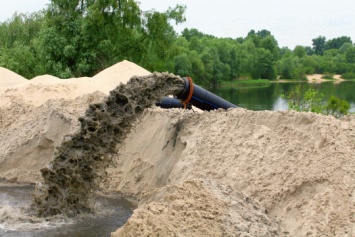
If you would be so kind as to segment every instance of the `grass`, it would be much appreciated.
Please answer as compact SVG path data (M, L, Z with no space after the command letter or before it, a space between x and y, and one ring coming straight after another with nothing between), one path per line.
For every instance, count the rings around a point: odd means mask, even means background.
M330 73L324 73L322 77L320 78L324 79L335 80L334 75Z
M237 88L254 87L266 87L270 85L270 81L266 79L254 79L249 80L243 80L225 81L221 82L220 87L233 87Z

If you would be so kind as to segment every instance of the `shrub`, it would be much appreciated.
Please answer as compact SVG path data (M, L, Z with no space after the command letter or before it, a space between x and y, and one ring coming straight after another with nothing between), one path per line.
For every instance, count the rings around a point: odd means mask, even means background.
M326 72L327 73L323 73L325 74L321 77L324 79L334 79L334 74Z
M297 86L295 90L290 92L289 94L282 96L288 100L288 109L291 110L295 110L301 112L310 112L321 113L323 105L322 104L323 94L317 93L319 92L313 89L308 89L303 95L300 90L300 86Z
M353 72L347 72L343 74L342 73L341 78L346 79L355 79L355 73Z
M350 105L351 104L346 101L334 96L331 96L324 108L325 110L325 112L324 113L328 115L332 115L337 118L338 118L349 113Z
M301 93L300 86L297 86L295 90L286 95L281 95L288 100L289 110L293 110L301 112L310 112L319 113L327 115L332 115L337 118L341 117L348 114L350 109L350 103L332 95L326 103L323 102L324 95L313 89L309 89L303 94Z

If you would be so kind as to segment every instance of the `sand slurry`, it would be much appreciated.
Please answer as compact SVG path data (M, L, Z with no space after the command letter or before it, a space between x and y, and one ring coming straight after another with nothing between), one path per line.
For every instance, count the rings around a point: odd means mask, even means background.
M166 95L180 93L184 87L184 81L179 77L172 74L162 73L155 73L149 75L140 77L136 76L131 78L126 84L121 84L116 88L110 92L109 96L101 103L90 104L83 117L78 118L81 124L80 130L75 134L65 136L61 145L57 147L54 153L53 159L47 167L40 169L45 182L37 184L34 194L35 200L33 208L40 216L54 215L64 213L68 215L79 214L82 210L91 210L90 199L92 192L97 190L100 182L107 177L105 169L112 164L112 159L116 151L116 145L122 143L135 121L142 113L144 109L153 105Z

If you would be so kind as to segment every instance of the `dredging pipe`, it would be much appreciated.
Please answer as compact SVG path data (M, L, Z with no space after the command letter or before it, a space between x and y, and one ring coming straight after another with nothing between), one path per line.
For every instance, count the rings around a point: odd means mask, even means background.
M188 77L184 77L183 79L185 82L185 87L182 92L176 95L175 95L177 99L181 100L183 105L186 105L190 103L195 106L203 110L209 111L221 108L224 109L233 108L237 108L237 106L212 93L206 90L195 84L193 84L192 79Z
M185 104L182 104L180 100L175 98L169 97L164 97L163 99L157 102L156 101L156 106L158 106L164 109L175 108L183 108L190 109L192 108L191 104L187 104L185 108L184 105Z

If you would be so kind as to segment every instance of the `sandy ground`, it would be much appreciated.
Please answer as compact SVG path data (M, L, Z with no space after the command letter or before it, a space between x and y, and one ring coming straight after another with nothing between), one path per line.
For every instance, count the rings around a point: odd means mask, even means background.
M341 78L341 75L334 75L333 80L328 79L324 79L322 78L323 74L313 74L311 75L307 75L307 79L309 83L314 83L319 84L323 82L333 81L335 83L339 83L341 82L345 80Z
M345 80L341 78L341 75L334 75L333 78L335 79L326 79L322 78L323 74L311 74L306 76L308 83L319 84L325 82L332 82L336 84L340 83ZM278 82L285 83L295 82L295 80L291 80L279 79L278 80L274 82ZM301 82L302 82L302 80L298 81ZM271 82L273 82L272 80Z
M355 236L355 116L348 116L339 120L330 116L284 111L251 111L239 109L198 113L176 109L166 110L152 108L146 110L123 143L117 149L116 166L108 168L109 178L102 183L102 190L109 193L118 192L126 197L137 199L139 206L125 225L111 236L348 236ZM131 62L123 61L90 78L60 80L47 74L29 81L10 71L0 67L0 177L17 182L35 182L41 179L39 170L47 165L51 159L55 146L59 145L64 135L78 131L78 116L83 114L88 104L101 100L120 82L125 83L132 75L145 75L149 72Z

